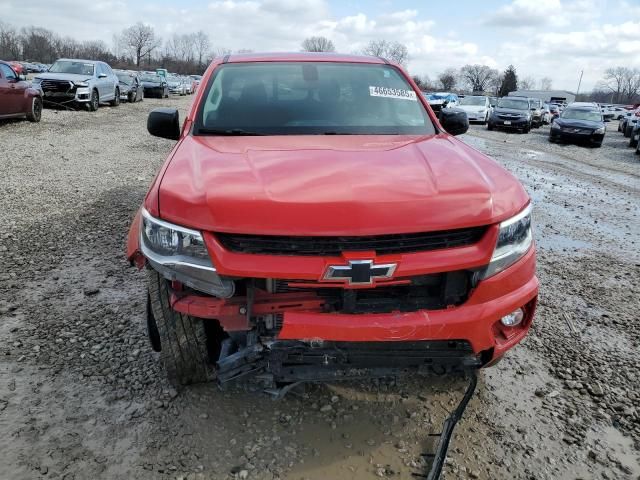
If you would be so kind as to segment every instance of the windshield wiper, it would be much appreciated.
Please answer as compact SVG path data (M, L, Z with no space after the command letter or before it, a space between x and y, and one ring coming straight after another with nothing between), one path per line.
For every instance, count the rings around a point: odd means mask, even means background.
M245 130L236 128L230 129L213 129L201 128L197 130L199 134L223 135L228 136L266 136L267 134L249 131Z

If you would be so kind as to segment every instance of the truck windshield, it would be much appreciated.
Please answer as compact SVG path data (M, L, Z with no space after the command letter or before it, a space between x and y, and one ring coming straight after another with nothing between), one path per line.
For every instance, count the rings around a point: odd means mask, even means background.
M279 62L257 63L226 64L218 67L208 85L199 109L194 133L202 135L231 135L235 134L278 135L333 134L339 135L376 134L394 135L401 134L420 135L435 134L435 129L417 95L401 73L392 66L382 65L322 62Z
M57 61L50 67L49 72L56 73L76 74L83 75L92 76L94 72L94 65L90 63L81 62L75 61Z

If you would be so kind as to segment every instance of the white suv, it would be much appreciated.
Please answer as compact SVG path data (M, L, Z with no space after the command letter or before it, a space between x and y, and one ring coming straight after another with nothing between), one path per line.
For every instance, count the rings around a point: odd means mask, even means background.
M69 107L73 105L86 105L90 111L96 111L101 103L109 102L113 106L119 105L120 101L119 80L109 65L103 62L77 59L58 59L50 68L48 72L36 76L32 83L42 90L45 103L54 103Z

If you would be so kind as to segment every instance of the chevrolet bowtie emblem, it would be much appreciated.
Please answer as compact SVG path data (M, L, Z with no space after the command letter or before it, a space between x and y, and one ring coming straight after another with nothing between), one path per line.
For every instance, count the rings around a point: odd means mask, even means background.
M372 284L374 280L391 278L397 266L395 263L377 265L371 260L350 260L347 265L331 265L327 268L323 280L344 282L350 285L363 285Z

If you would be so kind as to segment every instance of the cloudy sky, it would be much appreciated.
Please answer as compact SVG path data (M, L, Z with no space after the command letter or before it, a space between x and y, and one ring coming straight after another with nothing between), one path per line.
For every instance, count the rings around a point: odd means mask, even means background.
M410 56L408 67L412 74L426 74L433 78L447 67L459 67L468 63L482 63L502 70L509 64L514 64L519 74L536 78L551 77L554 87L575 91L580 73L584 69L583 89L591 89L602 76L606 68L620 65L640 68L640 0L458 0L447 2L419 1L399 0L140 0L134 1L120 0L0 0L0 19L17 27L33 24L51 29L62 35L70 35L80 40L100 39L110 43L114 34L138 20L153 26L162 37L201 29L208 32L214 47L260 51L299 51L301 42L306 36L323 35L333 40L339 52L355 52L372 39L384 39L403 42L408 47Z

